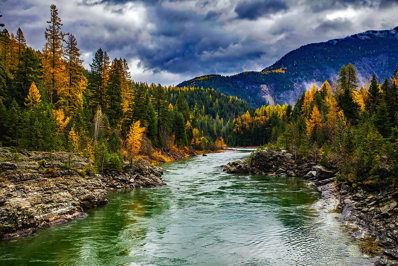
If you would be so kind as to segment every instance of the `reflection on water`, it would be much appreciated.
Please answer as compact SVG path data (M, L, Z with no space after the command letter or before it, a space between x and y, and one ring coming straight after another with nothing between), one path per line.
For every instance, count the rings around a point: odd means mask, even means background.
M153 189L142 189L110 194L110 204L89 211L88 216L65 225L53 227L39 232L34 236L23 239L0 242L0 265L370 265L372 260L362 257L355 242L347 234L337 219L337 214L320 212L311 207L319 197L317 192L307 188L301 179L225 174L219 166L233 160L246 158L248 154L246 150L221 154L211 154L164 165L166 169L164 179L169 186Z

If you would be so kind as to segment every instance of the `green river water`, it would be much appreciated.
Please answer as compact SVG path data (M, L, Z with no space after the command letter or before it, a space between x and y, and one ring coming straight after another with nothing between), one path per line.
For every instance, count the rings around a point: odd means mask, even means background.
M360 253L357 242L353 240L337 218L338 214L325 211L317 191L307 188L305 182L298 178L285 178L245 175L232 175L223 173L220 165L239 159L247 158L249 154L246 150L201 156L164 165L166 171L162 179L169 185L152 189L138 189L133 191L113 193L109 195L109 204L89 211L87 217L62 225L41 230L32 236L25 238L0 242L0 265L199 265L371 265L373 260L365 257Z

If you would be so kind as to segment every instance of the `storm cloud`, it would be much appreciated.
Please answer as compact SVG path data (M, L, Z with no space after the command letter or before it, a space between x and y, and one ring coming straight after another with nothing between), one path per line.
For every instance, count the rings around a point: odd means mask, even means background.
M63 24L63 31L72 33L77 37L82 56L85 61L84 66L88 68L96 51L100 48L107 51L112 58L125 58L129 61L133 79L137 81L160 83L165 85L176 84L184 80L206 74L223 74L227 75L250 70L259 71L275 62L288 52L308 43L325 41L373 29L389 29L397 26L398 0L337 0L305 1L283 0L227 0L221 1L195 0L67 0L63 1L35 0L0 0L1 23L5 23L8 30L15 33L19 26L24 31L28 44L36 49L41 50L45 44L44 31L50 16L50 4L56 4Z

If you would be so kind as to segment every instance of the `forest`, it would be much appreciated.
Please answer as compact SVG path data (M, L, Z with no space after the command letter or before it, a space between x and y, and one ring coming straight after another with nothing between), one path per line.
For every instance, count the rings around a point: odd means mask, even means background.
M268 147L278 150L285 149L291 152L296 160L309 160L317 162L324 166L340 169L338 182L346 182L355 185L362 184L373 187L377 190L389 185L397 185L398 167L398 66L391 76L391 80L385 79L380 85L374 74L366 86L360 88L355 67L351 63L346 66L342 65L335 83L331 85L326 80L319 90L314 84L299 98L294 107L287 105L273 107L269 106L258 109L252 114L248 112L240 117L234 120L233 138L236 145L260 145L266 143Z
M80 154L95 161L94 171L106 169L120 171L124 161L132 161L143 156L149 156L160 161L165 161L164 153L194 150L215 150L224 148L225 141L233 130L233 119L251 109L247 103L235 97L224 95L212 89L166 87L159 85L133 82L126 59L118 58L111 60L110 55L100 48L97 50L88 70L84 69L76 37L71 33L64 33L56 5L51 5L50 19L44 35L46 42L42 51L37 51L28 46L23 31L19 28L15 35L1 25L0 48L0 145L20 149L46 151L64 151Z

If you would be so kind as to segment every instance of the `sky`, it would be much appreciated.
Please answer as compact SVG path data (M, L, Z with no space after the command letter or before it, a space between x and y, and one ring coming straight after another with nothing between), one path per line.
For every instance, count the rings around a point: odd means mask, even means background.
M108 52L111 58L126 58L129 64L133 80L138 82L157 83L164 85L176 85L181 82L201 75L212 74L230 75L245 71L259 71L273 64L288 52L308 43L321 42L350 35L368 30L381 30L395 28L398 24L398 0L318 0L129 0L0 0L0 23L4 23L9 31L15 33L19 26L24 33L29 46L42 50L45 42L44 32L50 17L50 4L56 4L63 25L62 30L75 35L84 61L84 66L88 69L96 51L100 48Z

